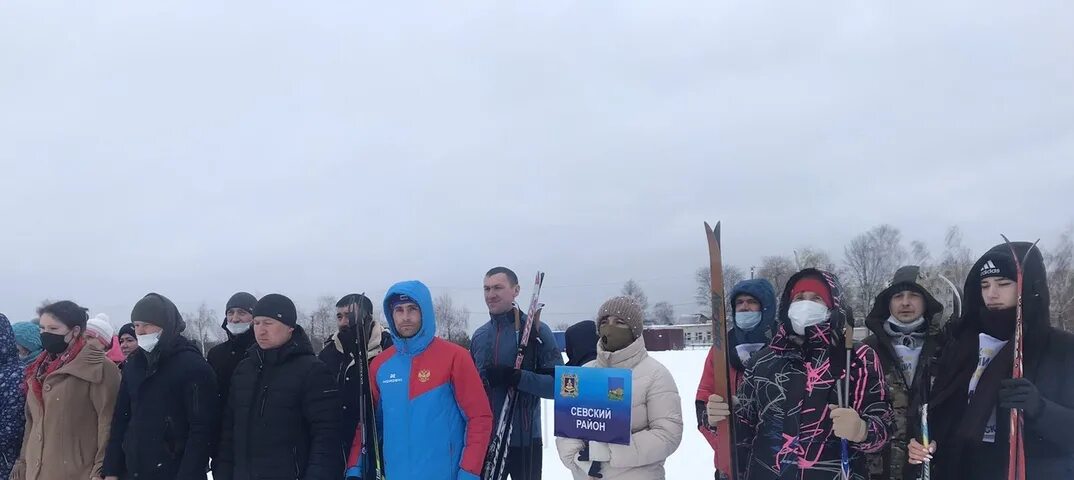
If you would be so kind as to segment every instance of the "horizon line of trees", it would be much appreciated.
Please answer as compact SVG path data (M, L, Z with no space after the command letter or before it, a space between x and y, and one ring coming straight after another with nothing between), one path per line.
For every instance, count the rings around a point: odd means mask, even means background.
M841 257L835 257L825 249L809 246L762 257L759 265L750 267L749 272L724 257L724 288L728 293L736 283L749 278L765 278L773 284L778 296L791 276L803 268L817 268L834 273L841 280L845 297L857 318L863 317L879 292L885 288L896 270L902 265L919 265L923 275L922 283L945 307L944 317L950 316L953 308L953 294L941 275L951 280L961 291L970 269L980 254L974 254L965 244L962 232L958 226L947 227L942 249L937 256L920 240L906 241L899 229L889 224L881 224L855 236L843 248ZM1054 242L1044 239L1039 246L1044 257L1049 283L1051 324L1074 333L1074 225L1064 230ZM437 320L437 335L465 347L470 344L469 319L472 313L466 306L457 306L450 294L444 293L434 299L434 308ZM204 353L227 338L222 328L223 317L203 301L196 310L182 313L187 325L184 335L196 343ZM337 329L334 295L321 295L312 310L298 309L299 324L307 333L316 352ZM622 285L621 294L635 299L645 312L645 323L651 325L672 325L676 323L675 305L666 300L651 304L640 283L630 278ZM709 266L695 270L694 300L699 314L707 316L711 313ZM559 320L549 324L555 330L563 331L574 322ZM375 307L374 319L387 329L386 318Z

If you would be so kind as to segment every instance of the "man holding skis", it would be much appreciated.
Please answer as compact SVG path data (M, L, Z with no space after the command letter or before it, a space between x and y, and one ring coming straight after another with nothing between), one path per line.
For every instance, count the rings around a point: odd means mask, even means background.
M484 279L484 295L491 319L476 330L471 340L470 353L482 376L489 402L496 422L509 421L513 423L507 458L506 470L512 480L539 480L542 472L542 456L540 398L552 399L554 391L554 367L564 363L551 329L543 323L532 325L521 370L514 369L520 339L527 317L514 302L520 292L517 274L505 267L496 267L487 272ZM506 420L499 418L509 387L518 390L517 405L512 418Z
M368 363L392 345L390 336L372 316L372 304L369 298L361 294L353 293L344 296L336 303L338 330L325 341L318 357L332 372L341 395L342 405L340 428L341 454L345 455L350 451L362 415L359 401L360 395L368 395L368 375L364 373L367 369ZM366 356L366 364L362 366L360 351L358 351L359 336L352 324L364 329ZM372 416L372 409L367 409L367 414Z
M1074 471L1074 383L1070 380L1074 365L1074 336L1050 325L1047 272L1041 251L1025 241L994 246L974 264L965 283L965 304L963 316L936 363L929 409L931 454L914 438L909 447L910 462L916 464L931 458L932 477L938 479L961 478L987 480L1018 478L1007 476L1011 433L1010 418L1013 409L1020 409L1024 424L1023 432L1026 479L1068 479ZM1017 281L1019 263L1023 271L1022 308L1024 369L1022 378L1012 378L1019 294Z
M356 440L345 477L369 480L381 480L363 475L365 462L377 461L371 453L379 447L383 452L384 468L379 470L382 478L397 480L479 480L492 426L492 417L477 370L463 347L435 337L436 323L431 296L426 286L417 281L395 283L388 291L382 304L392 319L389 326L396 343L370 364L372 396L383 438L383 445L363 446Z
M731 371L730 386L733 395L736 391L751 355L765 346L771 341L775 332L777 307L775 289L767 279L748 279L736 284L728 297L732 310L731 316L732 328L728 335L729 347L732 351L729 364ZM697 413L698 428L715 452L718 446L716 418L730 416L729 406L721 395L714 392L713 349L710 349L703 368L703 373L696 393L695 402ZM715 455L714 461L718 472L730 472L731 465L721 464L719 455Z

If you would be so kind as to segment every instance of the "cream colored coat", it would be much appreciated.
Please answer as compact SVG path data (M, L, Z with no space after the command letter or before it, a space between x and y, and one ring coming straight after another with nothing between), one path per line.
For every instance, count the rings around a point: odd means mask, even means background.
M605 480L661 480L665 479L664 462L678 447L682 438L683 426L680 397L672 375L662 364L648 355L643 338L639 337L635 342L618 352L605 352L598 343L597 359L583 366L590 367L626 368L632 370L632 394L631 439L629 445L606 444L610 452L610 460L603 463L601 471ZM555 438L558 452L564 465L571 470L575 480L588 480L589 463L576 460L585 442L573 439Z
M11 480L89 480L100 472L108 440L115 402L120 382L120 374L116 365L108 359L97 342L88 342L75 358L45 378L42 387L43 402L32 392L28 392L26 404L26 424L22 449L11 475Z

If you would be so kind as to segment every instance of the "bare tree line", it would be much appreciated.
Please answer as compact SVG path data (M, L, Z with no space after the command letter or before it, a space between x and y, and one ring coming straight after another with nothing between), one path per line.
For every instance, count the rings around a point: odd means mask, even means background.
M897 268L908 263L922 267L923 285L945 304L945 316L953 312L953 294L941 275L951 280L960 290L977 256L965 245L962 231L956 226L949 227L945 233L942 252L935 257L924 242L916 240L905 242L898 228L883 223L857 235L844 247L841 261L837 261L825 250L811 246L796 249L789 254L763 256L759 266L750 269L754 277L769 279L778 293L783 291L790 276L802 268L812 267L834 272L843 281L846 297L858 318L867 313L875 297L887 284ZM1044 255L1051 299L1050 307L1052 325L1074 332L1074 226L1065 230L1054 243L1043 241L1040 247ZM225 317L203 303L196 311L183 313L187 326L185 334L204 352L228 338L221 327ZM460 345L469 346L469 319L471 312L464 306L456 306L449 295L440 295L434 302L437 324L437 335ZM299 324L307 331L316 352L337 329L335 314L335 296L322 295L309 313L299 309ZM646 324L676 324L675 309L670 302L660 301L649 307L649 301L638 281L628 280L620 292L635 299L646 313ZM709 267L697 269L694 297L701 313L710 312ZM740 266L724 264L724 290L729 292L736 283L750 277ZM554 330L564 331L572 322L560 321L553 325ZM386 321L376 308L373 317L386 327Z
M308 312L299 307L297 311L298 323L306 333L315 352L319 352L324 344L338 329L335 304L338 298L331 295L322 295L317 298L314 309ZM197 345L204 355L209 349L227 340L227 334L222 327L226 317L210 308L203 301L196 311L181 313L187 326L183 334ZM386 326L378 308L374 308L373 315L374 320Z
M949 315L953 310L953 293L940 276L950 279L960 291L977 256L965 245L961 230L956 226L949 227L945 234L942 254L935 258L925 243L918 240L905 242L899 229L886 223L855 236L844 248L842 262L836 262L830 254L822 249L809 246L795 250L791 254L764 256L755 271L756 277L768 279L776 288L777 294L783 291L790 276L799 270L810 267L823 269L835 273L842 280L846 298L859 318L867 313L876 295L885 288L896 270L903 265L911 264L921 266L924 286L945 304L945 312ZM1044 255L1050 289L1052 325L1074 332L1074 226L1063 231L1055 243L1043 241L1040 247ZM697 280L695 297L703 312L709 311L709 279L708 266L696 271ZM742 269L725 263L725 288L730 291L730 285L745 277Z

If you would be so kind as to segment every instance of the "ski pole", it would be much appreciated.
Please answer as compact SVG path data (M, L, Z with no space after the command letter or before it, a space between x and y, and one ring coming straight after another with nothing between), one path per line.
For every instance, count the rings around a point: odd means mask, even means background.
M374 380L369 377L367 348L369 341L369 333L365 327L367 313L360 310L358 299L352 297L351 308L352 315L348 317L348 323L355 333L356 348L355 353L355 360L359 367L359 418L362 425L363 445L363 450L367 450L367 445L372 444L372 460L374 480L383 480L383 475L378 430L376 425L375 410L372 421L369 420L369 412L374 409L372 405L367 405L365 388L367 383ZM367 298L363 292L360 297Z
M845 408L850 408L850 386L851 360L853 345L853 337L854 333L853 326L848 320L844 332L844 343L846 360L845 367L845 371L844 386L842 390L841 406ZM843 480L848 480L850 477L850 464L848 440L844 438L841 441L841 471Z
M923 384L921 388L921 410L920 414L921 424L921 439L923 447L928 451L930 446L928 419L928 412L931 384L931 358L926 358L922 367L924 370L922 377ZM960 319L962 311L962 300L959 289L952 281L942 274L938 274L939 278L948 285L952 292L952 303L954 310L952 318ZM921 480L930 480L931 476L931 460L925 460L922 464Z
M952 291L952 298L953 308L955 309L954 318L961 318L962 306L962 299L959 291L955 284L945 276L939 273L938 277L946 283Z
M929 443L928 420L927 414L928 404L926 403L922 405L921 416L922 440L926 450L929 448ZM930 461L926 459L922 465L922 473L921 480L930 480L931 470Z

